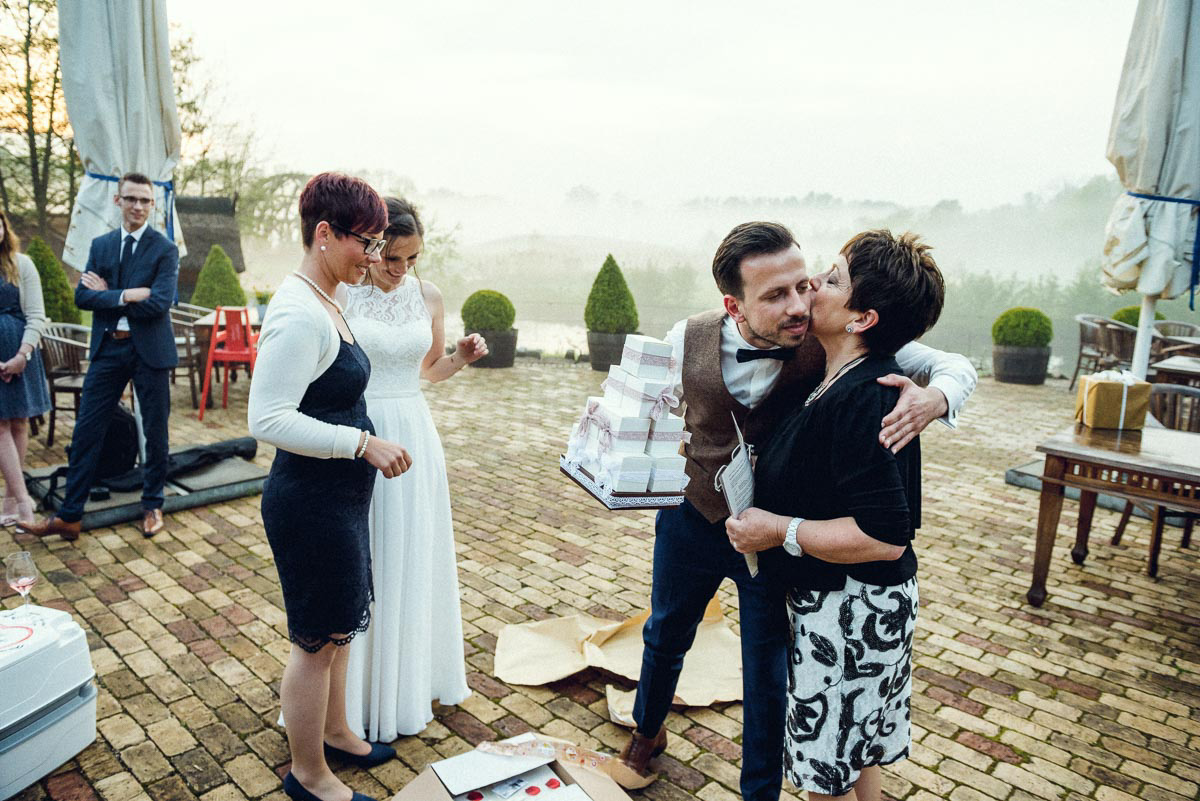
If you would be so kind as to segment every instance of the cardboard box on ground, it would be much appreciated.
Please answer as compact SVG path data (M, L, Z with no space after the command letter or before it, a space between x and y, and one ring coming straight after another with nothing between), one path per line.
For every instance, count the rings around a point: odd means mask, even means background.
M630 797L608 774L577 764L570 764L563 756L529 755L503 755L476 750L432 763L393 797L393 801L509 801L533 798L549 801L631 801ZM500 742L514 746L544 742L571 745L563 741L528 733Z

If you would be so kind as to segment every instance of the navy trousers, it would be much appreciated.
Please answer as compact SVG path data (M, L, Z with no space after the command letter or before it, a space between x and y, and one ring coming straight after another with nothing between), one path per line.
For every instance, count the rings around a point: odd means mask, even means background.
M642 734L653 737L664 723L674 694L686 652L690 649L706 606L725 577L733 579L738 589L743 676L743 746L741 790L744 801L777 801L781 791L788 647L790 640L784 590L760 578L750 578L743 556L735 551L728 541L723 521L711 524L686 500L681 507L659 511L656 524L650 616L643 629L644 651L633 715Z
M101 446L116 407L126 385L132 379L136 390L146 443L142 505L144 510L161 508L168 463L168 418L170 407L170 368L148 368L137 354L130 338L115 340L106 336L90 365L84 380L79 410L68 452L69 463L63 503L57 514L64 521L75 522L80 520L98 468Z

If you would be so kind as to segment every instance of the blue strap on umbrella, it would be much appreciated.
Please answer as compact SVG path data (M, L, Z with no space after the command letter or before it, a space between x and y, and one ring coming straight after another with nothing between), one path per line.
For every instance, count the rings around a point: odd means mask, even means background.
M175 242L174 231L174 212L172 198L174 187L172 179L165 181L152 181L153 185L163 188L164 192L165 216L166 235L171 242ZM116 176L105 175L86 171L86 175L95 179L102 180L119 184L120 178Z
M1198 222L1196 234L1193 245L1192 258L1192 267L1190 279L1189 309L1195 312L1195 295L1196 287L1200 279L1200 222ZM1200 200L1180 198L1128 191L1127 195L1137 198L1155 201L1177 203L1200 207Z

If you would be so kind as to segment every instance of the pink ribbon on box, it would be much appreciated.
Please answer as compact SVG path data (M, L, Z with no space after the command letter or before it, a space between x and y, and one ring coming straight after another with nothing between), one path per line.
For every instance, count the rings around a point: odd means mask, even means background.
M639 365L658 366L665 366L672 370L676 365L676 359L672 356L661 356L643 353L636 350L627 345L623 347L622 357L622 361L627 359Z
M596 400L588 404L585 414L581 418L572 439L577 442L576 449L580 450L584 447L590 428L594 425L598 431L598 455L602 456L610 451L615 440L642 441L646 440L646 433L637 431L614 431L610 418L599 409L599 404Z
M654 441L681 442L690 444L692 436L691 432L681 430L676 432L665 432L655 431L650 433L648 439Z
M616 384L610 377L601 382L601 389L617 388L621 393L630 398L653 403L649 417L654 420L659 420L668 408L673 409L678 407L680 403L679 399L672 392L670 388L666 388L656 396L645 393L627 384Z

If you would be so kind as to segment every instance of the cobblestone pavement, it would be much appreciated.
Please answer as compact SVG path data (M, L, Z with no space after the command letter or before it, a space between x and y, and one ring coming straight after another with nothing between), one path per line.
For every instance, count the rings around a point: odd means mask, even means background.
M1038 495L1003 484L1004 469L1033 459L1035 443L1068 424L1073 406L1063 381L1029 389L984 380L953 433L935 424L924 438L924 526L918 538L922 603L915 650L913 710L915 744L910 759L885 770L885 791L894 799L963 801L1073 799L1180 801L1196 798L1200 781L1200 617L1198 547L1180 550L1178 529L1168 529L1157 581L1144 575L1149 526L1135 521L1120 548L1106 544L1117 515L1097 510L1092 553L1084 567L1073 566L1067 551L1076 504L1067 502L1043 609L1026 606ZM87 631L100 687L97 742L51 776L18 796L21 801L284 799L279 781L289 756L276 720L279 681L288 646L279 588L260 520L257 496L168 516L168 531L147 541L132 524L92 531L73 544L0 531L0 554L20 546L31 550L46 579L33 592L37 602L71 611ZM570 425L602 377L585 367L523 359L513 370L473 370L428 391L446 446L452 488L470 682L476 693L459 707L443 707L425 733L396 742L401 758L370 771L342 770L349 785L383 799L396 791L432 760L464 751L479 741L535 729L594 747L618 749L625 733L607 720L604 685L629 683L594 671L545 687L510 687L490 676L497 632L504 624L583 611L615 620L648 604L653 524L651 512L607 513L558 473L556 463ZM742 707L728 704L673 712L662 778L639 797L736 799ZM244 435L245 379L233 385L230 408L195 421L182 386L176 389L171 442L204 442ZM62 437L55 448L33 447L31 465L63 461ZM727 581L720 598L735 622L737 601ZM266 467L273 453L264 446L256 460Z

